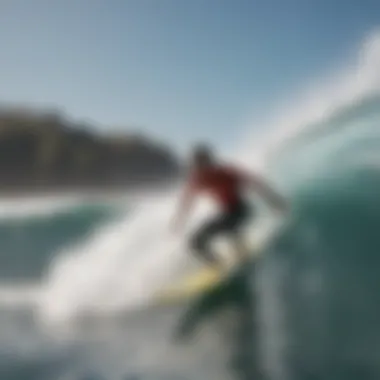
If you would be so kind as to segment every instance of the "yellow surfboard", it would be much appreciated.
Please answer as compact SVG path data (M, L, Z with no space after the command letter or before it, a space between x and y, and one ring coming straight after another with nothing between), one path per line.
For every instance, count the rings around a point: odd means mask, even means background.
M205 268L190 275L174 285L166 288L158 293L155 298L158 303L168 303L183 299L191 298L208 290L222 282L228 271L220 271L210 268Z
M242 264L238 259L237 261L231 262L225 265L224 269L217 269L209 267L205 267L187 276L178 282L165 288L157 293L155 297L155 301L160 304L171 303L182 300L195 297L212 289L220 284L237 268ZM254 255L250 255L251 259Z
M154 299L158 304L172 303L197 296L208 291L222 283L229 275L233 270L238 268L241 264L240 260L234 261L226 265L225 269L217 270L209 267L205 267L187 276L178 282L161 290L155 295ZM261 250L265 246L271 235L270 232L275 230L273 227L264 232L261 237L256 235L256 239L250 242L250 258L254 258L260 255ZM235 255L227 255L232 257Z

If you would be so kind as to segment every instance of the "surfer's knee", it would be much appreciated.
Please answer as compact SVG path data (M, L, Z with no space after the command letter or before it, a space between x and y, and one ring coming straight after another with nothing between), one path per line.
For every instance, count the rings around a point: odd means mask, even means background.
M192 238L190 244L190 245L192 249L195 253L199 254L203 253L206 249L207 243L207 236L204 235L206 234L200 233L196 233Z
M201 231L193 236L190 243L192 249L194 254L198 256L201 260L205 261L209 264L214 265L218 263L213 253L214 252L210 252L209 241L213 235L207 233L207 230Z

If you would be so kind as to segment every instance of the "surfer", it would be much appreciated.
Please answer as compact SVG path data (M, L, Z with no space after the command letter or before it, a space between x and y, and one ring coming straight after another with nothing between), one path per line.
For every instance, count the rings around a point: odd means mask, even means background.
M181 228L192 206L195 196L201 193L211 195L216 201L221 211L220 215L204 223L193 235L190 242L192 250L208 263L214 266L219 266L219 262L210 248L210 241L218 235L226 235L231 238L236 252L243 260L247 253L240 237L240 231L254 214L253 209L243 194L246 188L250 188L264 198L271 207L280 212L286 211L287 207L285 200L279 195L259 176L220 162L216 158L211 148L204 145L194 147L190 165L190 174L173 225L175 230Z

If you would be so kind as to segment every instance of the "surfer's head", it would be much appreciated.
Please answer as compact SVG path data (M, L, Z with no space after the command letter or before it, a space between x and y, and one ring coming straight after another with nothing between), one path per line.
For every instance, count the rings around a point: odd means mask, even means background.
M209 167L213 165L214 163L214 156L211 148L208 146L204 144L198 144L193 148L192 155L192 165L196 168L200 168L200 169Z

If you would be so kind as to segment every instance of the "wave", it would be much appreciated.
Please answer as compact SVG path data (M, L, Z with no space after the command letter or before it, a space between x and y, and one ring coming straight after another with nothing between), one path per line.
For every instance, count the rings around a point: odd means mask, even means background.
M302 85L297 94L287 97L284 103L268 114L268 118L253 123L255 128L250 125L245 129L242 137L232 152L234 158L243 165L257 170L264 171L267 175L271 175L270 163L276 160L278 153L285 146L299 136L324 129L334 129L334 125L330 125L329 120L334 118L342 109L353 109L365 99L379 93L380 85L380 74L378 70L380 63L380 34L379 30L375 30L364 39L359 47L355 47L356 51L355 58L332 70L329 74L324 73L306 85ZM347 110L348 118L350 114Z
M297 194L296 216L279 237L273 241L263 257L258 274L257 287L260 294L259 313L263 347L262 357L265 370L271 379L304 379L311 375L316 379L334 378L339 379L367 379L378 378L380 371L377 354L380 331L378 323L380 312L378 295L380 290L379 269L379 255L380 241L378 230L380 223L380 173L358 167L354 169L336 173L339 177L332 180L329 173L314 179Z
M119 213L121 209L104 204L84 204L63 208L46 208L46 215L31 213L29 208L27 216L14 218L15 217L0 219L0 282L8 281L12 283L31 281L38 281L46 271L57 250L63 247L86 239L87 235L98 225L102 224Z
M58 252L57 257L50 267L42 286L44 296L40 306L41 316L65 320L83 312L98 313L110 313L147 303L157 288L170 282L186 270L195 266L188 257L185 244L187 235L198 221L207 216L212 210L208 205L202 206L183 236L173 237L168 234L167 226L178 190L174 189L169 194L149 197L137 209L110 223L96 228L88 238L73 246L67 246ZM336 166L333 156L339 152L352 160L353 156L349 152L359 148L351 144L359 137L363 137L360 145L361 157L357 162L369 161L375 162L375 142L369 150L370 130L375 129L377 96L380 80L377 68L380 61L380 38L375 34L365 41L360 51L360 58L356 64L349 63L350 70L344 69L324 80L325 86L312 87L285 112L276 112L277 118L263 126L269 133L253 140L244 150L244 144L239 148L240 152L235 158L246 166L262 170L292 198L297 200L299 189L306 186L314 186L323 192L323 181L310 181L329 170L328 166ZM364 129L368 131L367 144L362 134ZM341 174L339 170L335 170L336 182ZM329 151L330 162L326 161L326 151ZM325 175L324 181L329 181L331 177Z
M42 218L62 212L75 208L82 203L81 199L78 197L67 197L45 196L40 197L5 198L0 199L0 220L9 220L42 217Z
M235 344L247 344L243 338L260 343L239 350L239 360L256 363L258 348L261 368L270 380L333 379L371 379L380 377L379 346L380 295L379 256L380 195L379 146L380 99L379 90L380 36L375 34L363 43L358 63L329 77L325 87L319 85L287 110L267 125L268 134L257 139L235 158L246 166L263 171L292 201L292 213L276 237L270 240L253 272L244 273L238 280L250 278L254 285L228 283L203 299L206 309L190 304L191 314L197 311L200 323L212 312L221 314L232 325L244 318L253 301L252 293L243 298L241 314L229 319L223 305L227 299L235 301L244 295L243 289L257 293L258 321L250 323L253 312L249 312L239 332L242 338ZM7 288L0 285L0 305L17 306L34 305L44 322L68 322L84 314L104 316L150 304L151 298L156 290L195 266L186 253L186 237L196 223L213 211L208 204L203 205L183 235L175 238L168 234L167 227L178 188L166 194L147 197L133 209L119 208L120 213L103 219L86 235L59 248L41 283L33 283ZM264 221L251 230L254 234ZM252 378L241 373L240 378Z
M279 145L270 163L271 171L278 181L291 193L294 207L292 219L280 236L272 241L261 262L256 284L259 294L258 310L260 317L259 328L261 332L261 364L267 377L273 380L280 379L371 379L380 377L379 354L380 331L378 322L380 315L378 294L380 290L379 261L380 238L378 231L380 224L380 177L378 152L380 147L380 102L378 81L373 82L368 93L361 93L357 100L341 105L323 119L309 124L306 129ZM380 36L374 36L372 42L373 51L366 52L378 63ZM369 69L368 77L375 74Z

